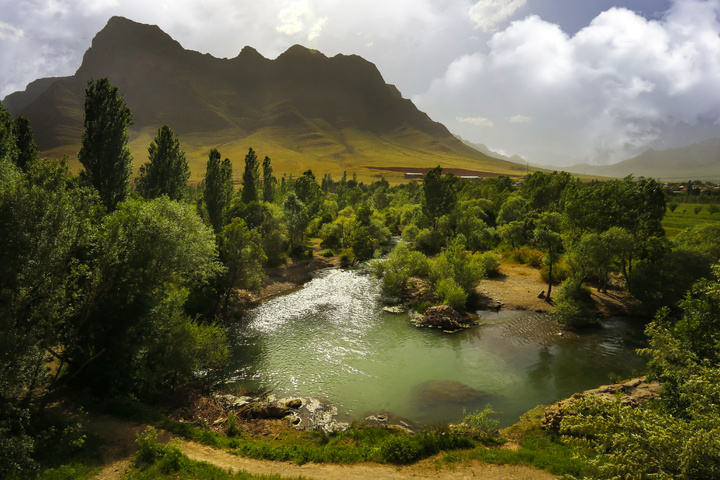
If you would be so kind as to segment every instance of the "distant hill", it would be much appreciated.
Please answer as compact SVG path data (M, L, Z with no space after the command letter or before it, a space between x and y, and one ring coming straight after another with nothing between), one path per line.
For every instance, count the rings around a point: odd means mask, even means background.
M575 173L593 175L601 175L619 177L624 177L631 174L637 177L641 176L670 181L695 179L720 181L720 138L712 138L703 142L683 147L664 150L649 149L637 156L616 164L603 166L591 165L575 165L565 169Z
M486 174L524 175L526 166L490 157L462 143L441 124L433 121L393 86L387 84L373 64L356 55L339 55L329 58L319 52L295 45L274 60L266 59L251 47L246 47L233 59L221 59L185 49L157 26L144 25L119 17L113 17L94 39L75 76L36 80L23 92L16 92L5 98L4 103L13 115L22 114L30 118L40 149L49 156L68 154L74 159L79 148L83 127L84 92L88 80L106 77L119 88L133 113L134 124L131 128L131 146L137 166L147 160L147 147L161 125L168 124L179 137L188 155L195 180L202 174L209 149L215 147L240 170L246 150L252 146L261 156L270 155L277 173L300 173L309 167L320 173L342 174L344 170L364 176L380 176L388 166L387 176L401 176L402 167L442 167Z
M517 155L513 155L509 157L500 153L493 151L484 144L479 143L475 143L464 139L460 136L456 134L456 138L457 138L466 145L487 155L494 158L510 161L514 163L525 164L527 163L521 156Z

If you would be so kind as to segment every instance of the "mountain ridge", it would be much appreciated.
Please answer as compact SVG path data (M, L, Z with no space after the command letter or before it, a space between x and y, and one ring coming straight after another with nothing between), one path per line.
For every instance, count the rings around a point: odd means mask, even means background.
M714 137L700 142L681 147L660 150L649 148L637 156L612 165L592 165L582 164L566 167L567 171L577 173L618 177L624 177L628 175L641 176L671 181L694 180L720 180L720 138Z
M25 91L10 94L3 102L13 115L22 114L31 120L40 149L51 154L76 153L81 138L85 86L88 80L106 77L119 88L132 112L131 145L137 164L145 161L147 145L158 127L167 123L182 140L196 170L204 163L201 157L212 147L223 147L240 161L250 145L259 152L288 158L286 167L289 173L319 163L333 171L369 164L376 167L396 155L404 162L411 158L423 166L444 166L505 173L524 170L511 162L494 159L463 144L443 126L419 110L392 85L386 83L376 66L359 56L339 54L331 57L299 45L293 46L271 61L251 47L244 47L235 58L223 59L185 49L157 26L140 24L121 17L113 17L95 37L73 76L33 81Z

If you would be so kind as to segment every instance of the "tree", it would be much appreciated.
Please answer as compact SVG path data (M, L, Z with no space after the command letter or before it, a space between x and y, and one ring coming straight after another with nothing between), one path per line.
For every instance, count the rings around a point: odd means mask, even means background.
M232 178L232 165L227 158L221 163L220 159L221 155L217 149L212 149L209 154L209 158L207 164L204 185L204 197L208 215L211 224L216 233L220 232L224 224L224 218L225 212L231 202L233 189Z
M9 159L9 164L18 165L18 155L19 155L12 117L2 103L0 101L0 159L5 158Z
M588 396L569 404L561 424L561 431L570 441L592 449L594 453L587 461L592 479L639 478L676 479L682 480L719 478L720 468L720 436L718 432L718 419L720 415L720 345L718 331L720 315L720 265L715 265L716 281L700 281L692 289L682 304L683 316L676 324L667 318L668 311L663 309L646 329L651 347L640 351L651 358L649 364L652 378L664 382L660 402L653 402L652 406L633 406L617 401Z
M35 142L33 131L29 121L26 117L19 115L14 120L14 130L18 152L17 165L23 172L27 172L30 164L38 158L38 148Z
M88 81L86 92L84 120L85 130L82 137L82 146L77 157L84 168L80 176L97 190L103 203L110 212L116 209L118 203L127 197L132 166L132 158L128 145L128 128L132 123L132 115L117 87L111 85L106 77L96 81Z
M296 180L294 184L294 189L297 196L300 201L309 208L322 197L323 193L319 184L317 183L316 178L311 169L309 169L303 173L303 175Z
M442 176L442 168L438 165L437 167L429 171L424 178L422 186L423 190L422 207L423 213L433 222L433 230L437 232L437 224L440 217L451 212L455 206L457 200L455 190L453 185L454 181L454 176L446 175Z
M223 272L213 232L202 220L191 205L173 201L164 196L149 201L131 199L125 202L114 212L103 219L94 249L91 267L86 274L90 279L76 322L78 341L67 347L66 355L77 378L97 393L135 394L143 398L152 398L159 389L173 386L193 378L200 368L213 368L225 356L214 357L213 352L221 353L226 347L222 332L210 326L206 329L184 313L183 308L191 288L205 284ZM202 356L175 364L164 355L182 356L176 349L191 344L185 355L197 354ZM199 347L207 342L216 342L217 346L207 350ZM157 358L166 359L157 364ZM181 338L182 342L172 344Z
M259 200L258 188L259 182L259 165L256 153L251 147L245 157L245 166L242 178L242 183L243 185L241 199L243 203L248 204Z
M537 245L546 252L545 260L549 268L547 300L551 298L553 278L553 266L556 263L562 248L562 238L560 234L560 228L561 216L553 212L543 214L540 218L534 233L534 239Z
M289 193L283 204L283 210L291 247L302 244L304 240L305 230L307 227L309 220L305 209L305 205L298 198L294 193Z
M263 201L270 203L274 202L275 198L275 187L277 183L277 179L273 174L273 170L271 164L270 158L266 156L263 161Z
M156 198L162 195L166 195L172 200L180 200L185 198L187 194L187 184L190 173L185 153L180 147L180 143L168 125L163 125L158 131L157 135L148 148L149 160L141 167L138 182L138 189L143 197L150 199Z
M267 260L261 244L262 240L256 229L249 229L244 221L239 218L235 218L227 225L223 229L218 238L220 258L226 268L224 279L225 297L224 306L227 307L232 290L238 288L259 292L264 277L262 269L263 263Z

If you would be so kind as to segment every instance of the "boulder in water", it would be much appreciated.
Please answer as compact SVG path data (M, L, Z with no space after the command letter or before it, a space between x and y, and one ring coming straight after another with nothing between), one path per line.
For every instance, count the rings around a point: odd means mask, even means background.
M492 395L480 390L476 389L458 381L450 380L432 380L417 385L414 389L416 400L421 406L427 407L454 404L458 405L469 404L491 399Z
M415 322L417 326L423 326L440 328L444 330L453 331L461 329L466 327L466 325L460 323L461 315L451 307L447 305L441 305L428 308L424 316Z

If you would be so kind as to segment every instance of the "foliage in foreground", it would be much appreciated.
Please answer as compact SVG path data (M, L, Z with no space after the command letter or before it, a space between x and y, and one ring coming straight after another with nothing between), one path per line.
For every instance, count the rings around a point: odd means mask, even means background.
M642 351L651 356L650 367L653 376L664 383L664 391L659 402L645 408L634 408L614 402L591 398L581 399L569 407L579 413L563 419L562 430L572 440L593 449L598 456L588 459L593 478L714 479L720 478L720 345L717 336L720 324L720 264L715 266L716 281L700 281L681 304L685 315L674 323L666 317L667 311L661 311L655 321L646 328L651 348Z

